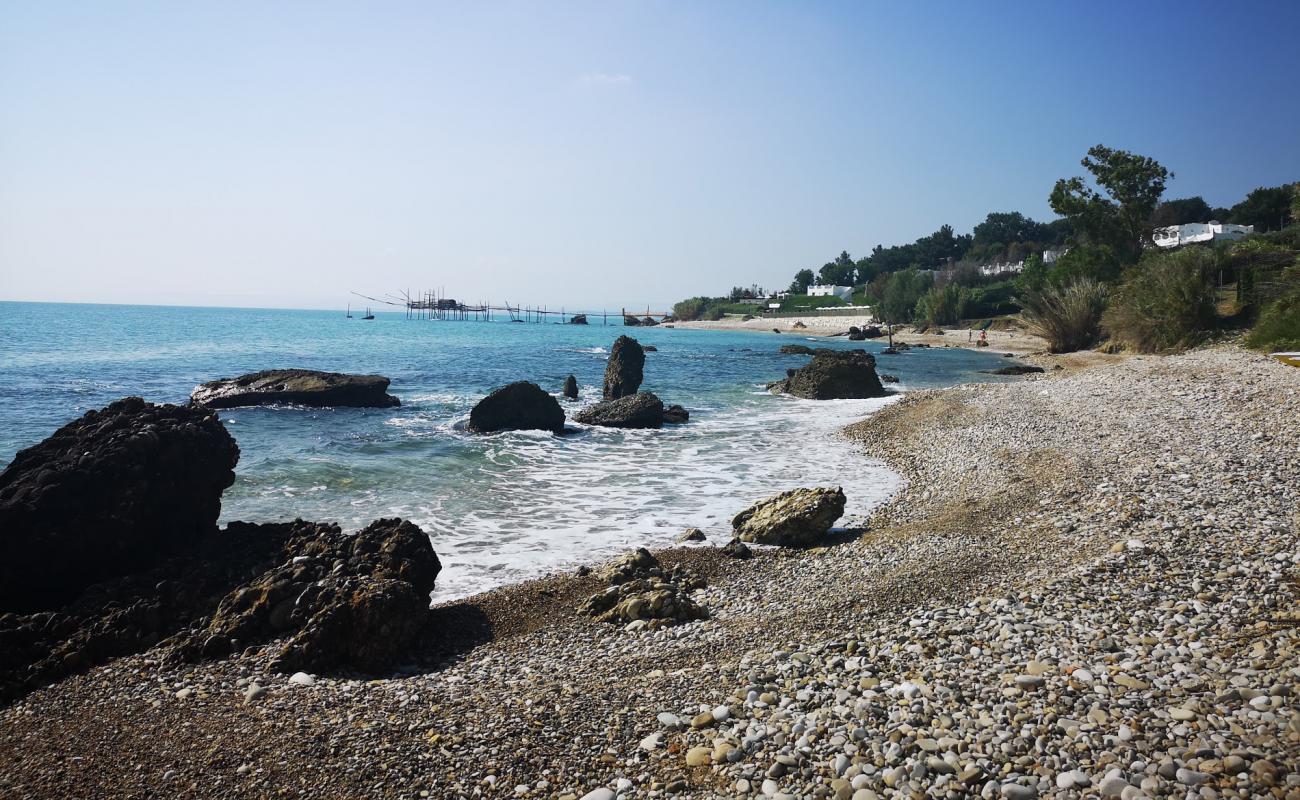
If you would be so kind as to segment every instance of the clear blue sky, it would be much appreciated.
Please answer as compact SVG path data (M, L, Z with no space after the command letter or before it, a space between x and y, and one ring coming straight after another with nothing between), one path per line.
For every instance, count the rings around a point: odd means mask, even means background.
M1248 3L600 2L596 3L224 2L9 2L0 9L0 299L341 308L353 289L371 293L442 286L455 297L569 306L664 305L688 295L724 293L733 284L785 285L798 268L916 238L945 223L967 232L991 210L1017 210L1044 219L1053 180L1078 173L1083 152L1096 142L1153 155L1177 174L1168 196L1202 195L1213 205L1231 205L1253 187L1300 180L1300 2Z

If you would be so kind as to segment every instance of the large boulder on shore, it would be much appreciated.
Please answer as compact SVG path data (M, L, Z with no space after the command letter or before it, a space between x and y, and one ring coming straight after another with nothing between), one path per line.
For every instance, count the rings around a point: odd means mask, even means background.
M151 404L131 396L63 426L43 442L19 452L0 475L0 612L54 608L99 580L143 570L215 533L222 491L233 483L240 449L213 412L199 409Z
M290 559L227 594L206 626L190 632L175 649L181 658L220 657L241 648L288 636L273 659L273 667L283 671L322 671L346 666L373 673L390 668L408 648L427 621L429 598L441 566L428 538L416 525L400 519L379 519L353 536L343 534L333 525L294 545Z
M812 546L823 539L835 521L843 515L846 499L841 487L828 488L803 488L791 490L762 500L736 515L732 521L735 536L739 541L791 547Z
M661 428L665 421L665 407L661 400L652 392L638 392L637 394L604 401L591 405L575 414L574 420L583 424L619 428ZM675 410L673 422L680 419ZM685 410L681 409L681 416L685 417Z
M785 380L768 385L770 390L808 399L855 399L881 397L887 395L876 373L874 357L862 350L841 350L817 349L808 365L792 372Z
M525 381L518 381L495 390L472 408L468 425L470 430L479 433L487 433L505 430L548 430L558 434L563 431L565 415L557 400L534 383Z
M636 394L642 383L645 358L644 350L637 340L624 335L618 337L612 345L605 370L603 388L603 399L610 400Z
M400 405L399 399L387 393L390 379L377 375L356 375L300 369L282 369L256 372L229 379L222 379L201 384L191 392L190 404L197 407L224 408L247 406L291 404L319 407L391 407Z

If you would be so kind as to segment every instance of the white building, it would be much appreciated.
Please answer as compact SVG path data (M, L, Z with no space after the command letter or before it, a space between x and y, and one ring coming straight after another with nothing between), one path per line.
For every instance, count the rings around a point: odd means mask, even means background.
M1153 231L1154 242L1159 247L1170 248L1192 243L1222 240L1237 241L1254 232L1253 226L1221 223L1213 220L1207 223L1192 223L1158 228Z
M853 287L849 286L839 286L814 284L807 287L807 296L813 297L822 296L833 296L838 297L849 303L852 302Z
M1007 262L981 265L977 268L982 276L992 276L1011 273L1018 273L1024 270L1024 260L1016 262Z

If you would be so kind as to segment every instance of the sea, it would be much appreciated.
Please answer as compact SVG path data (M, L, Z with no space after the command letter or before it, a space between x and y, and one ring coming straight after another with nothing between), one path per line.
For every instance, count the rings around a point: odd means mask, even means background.
M0 465L90 409L133 394L157 403L183 403L198 383L269 368L295 367L388 376L401 407L378 409L272 407L223 410L220 417L241 448L236 482L223 496L221 521L331 520L352 531L379 517L407 517L428 533L443 565L433 600L448 600L615 555L632 547L669 545L687 527L700 527L713 545L727 541L732 516L759 498L800 486L842 486L849 500L843 525L858 523L900 486L900 477L839 432L913 389L1004 379L979 372L1001 365L998 355L961 348L914 349L895 355L879 355L883 343L791 334L591 324L408 320L402 312L376 312L374 321L329 311L0 302ZM646 355L644 389L689 409L690 422L657 430L617 430L570 424L566 436L532 431L474 435L465 426L471 407L493 388L526 379L558 395L566 375L576 375L581 396L567 411L598 400L610 344L623 333L658 349ZM812 401L772 395L763 386L808 361L806 356L780 354L780 345L800 342L834 348L862 347L878 355L878 371L899 376L895 397L870 400Z

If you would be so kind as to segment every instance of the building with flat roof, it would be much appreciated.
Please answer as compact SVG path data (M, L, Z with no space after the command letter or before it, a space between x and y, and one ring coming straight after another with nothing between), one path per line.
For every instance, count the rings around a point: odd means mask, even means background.
M1223 240L1237 241L1254 232L1253 226L1217 222L1212 220L1206 223L1193 223L1157 228L1152 232L1155 246L1166 248L1176 247L1188 244Z
M853 286L839 286L814 284L807 287L807 296L813 297L822 296L833 296L838 297L849 303L852 302Z

